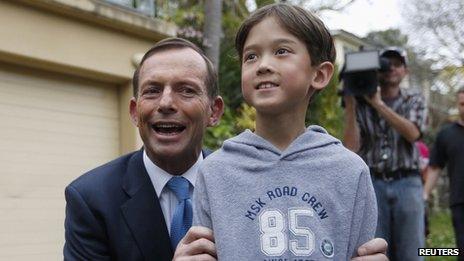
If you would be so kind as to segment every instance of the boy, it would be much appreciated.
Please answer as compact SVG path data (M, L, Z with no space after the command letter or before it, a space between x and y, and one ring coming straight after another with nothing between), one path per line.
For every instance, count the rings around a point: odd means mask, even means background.
M375 196L367 167L357 155L345 149L339 141L328 134L323 128L316 126L305 127L305 115L311 97L328 84L334 70L335 50L331 35L319 19L301 8L285 4L274 4L259 9L246 19L237 33L236 44L242 67L242 90L245 101L256 108L257 113L255 134L248 130L225 142L221 149L207 158L202 165L196 183L194 224L213 228L219 260L322 260L327 259L346 260L355 255L356 248L364 242L372 238L376 229L377 212Z

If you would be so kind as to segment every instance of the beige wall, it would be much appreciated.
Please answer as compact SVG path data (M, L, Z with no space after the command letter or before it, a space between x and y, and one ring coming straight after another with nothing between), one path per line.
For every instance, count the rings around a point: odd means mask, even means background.
M138 135L128 121L124 120L128 116L126 113L131 91L130 82L134 68L134 59L138 54L143 53L158 40L174 34L175 29L173 25L147 18L123 9L119 9L96 0L13 0L9 1L0 1L0 61L17 64L22 66L33 67L64 74L69 74L113 84L114 88L119 88L120 93L121 131L121 154L139 147ZM114 27L119 24L120 29Z
M64 187L81 174L118 156L120 147L118 90L104 83L33 69L28 70L17 66L0 64L0 167L0 235L0 260L55 260L60 258L64 235L63 223L64 219L64 202L63 193Z
M121 136L126 138L120 140L120 150L122 154L141 148L143 144L139 134L138 133L138 129L134 127L129 116L129 101L132 97L133 91L132 86L129 82L128 84L120 86L119 92L120 112L120 132Z
M0 260L62 260L62 249L64 241L64 187L82 173L124 153L138 149L142 146L137 130L130 121L128 107L132 92L131 80L136 59L160 39L174 35L176 26L148 18L97 0L0 0L0 166Z

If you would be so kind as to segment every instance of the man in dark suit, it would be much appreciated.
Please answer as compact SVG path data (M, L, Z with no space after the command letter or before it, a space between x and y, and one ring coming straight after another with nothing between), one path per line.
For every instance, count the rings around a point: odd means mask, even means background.
M168 232L177 202L176 196L166 185L171 177L181 175L189 181L192 194L197 169L206 152L201 149L204 132L207 126L214 126L219 120L223 111L223 100L218 94L217 77L211 63L195 45L187 41L173 38L159 42L145 54L139 67L133 75L134 97L130 102L130 112L133 123L137 126L144 145L142 150L126 155L88 172L71 183L66 189L66 211L64 256L66 260L99 260L103 259L134 260L171 260L174 252Z
M172 260L178 240L173 240L173 225L179 203L178 196L169 184L171 180L180 177L188 181L188 195L192 195L198 166L207 153L202 150L202 141L206 127L216 125L223 112L223 99L218 95L217 76L211 63L197 46L185 40L177 38L170 38L159 42L146 53L133 77L134 95L130 102L130 115L139 132L144 144L143 149L118 158L83 175L71 183L66 189L65 194L67 203L66 207L64 260ZM215 249L212 231L201 227L192 227L176 249L175 260L187 260L199 258L195 260L215 260ZM365 254L378 254L386 248L384 241L373 241L364 246Z

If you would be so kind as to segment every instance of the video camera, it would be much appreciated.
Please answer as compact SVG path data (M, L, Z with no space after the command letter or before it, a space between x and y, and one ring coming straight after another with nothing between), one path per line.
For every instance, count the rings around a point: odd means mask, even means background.
M340 78L344 84L343 94L347 95L358 96L374 94L377 90L378 85L378 72L388 72L390 69L390 61L387 57L380 56L380 51L376 50L371 50L369 51L362 51L347 53L345 56L345 63L340 74Z

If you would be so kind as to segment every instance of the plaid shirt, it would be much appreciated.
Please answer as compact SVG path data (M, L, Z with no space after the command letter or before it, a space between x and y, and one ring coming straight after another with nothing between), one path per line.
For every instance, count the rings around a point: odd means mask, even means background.
M361 145L360 149L358 153L364 160L371 170L377 172L392 172L398 170L419 170L419 153L414 143L410 143L393 128L389 124L385 119L378 114L376 110L365 102L358 102L357 111L357 120L360 129ZM427 110L422 95L405 90L401 90L399 96L391 100L384 100L385 104L398 114L412 122L417 126L421 134L425 131L426 125Z

